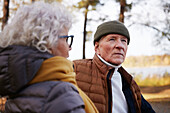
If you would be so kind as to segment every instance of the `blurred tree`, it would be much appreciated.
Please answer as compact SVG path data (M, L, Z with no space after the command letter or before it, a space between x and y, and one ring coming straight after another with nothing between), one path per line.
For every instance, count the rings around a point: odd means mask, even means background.
M126 18L130 24L129 27L133 25L139 25L140 27L140 29L144 29L148 28L153 31L155 32L155 37L153 43L154 46L160 46L158 47L166 53L169 54L170 52L170 2L166 0L157 0L157 2L156 2L153 0L147 1L149 0L145 0L139 1L141 0L135 0L137 1L132 1L131 6L133 10L133 12L129 12L126 16ZM158 15L159 13L159 17Z
M20 5L27 4L29 4L26 2L32 2L30 3L37 1L41 1L39 0L32 0L25 2L25 0L18 1L16 0L10 0L12 1L8 0L4 0L3 5L3 16L4 17L0 18L0 22L2 22L1 29L2 31L4 27L8 22L8 20L9 20L11 15L13 15L20 6ZM11 1L12 7L9 7L9 4Z
M9 15L9 4L10 0L4 0L3 8L3 12L2 25L2 30L6 24L7 24Z
M74 7L80 9L84 9L84 25L83 40L83 59L85 59L85 46L87 31L86 29L88 17L87 16L89 11L96 10L97 3L98 4L100 4L100 1L98 0L80 0L82 1L78 2L77 7L75 4ZM91 6L91 9L88 7Z
M127 1L125 0L114 0L120 4L120 8L119 19L120 22L124 23L124 17L125 19L124 13L131 10L132 6L132 4L127 4Z
M126 0L120 0L120 8L119 21L123 22L124 24L124 15L126 4Z
M125 20L128 21L129 25L129 27L133 25L140 25L140 28L146 29L146 27L156 31L156 35L154 39L154 44L158 46L164 50L168 52L166 53L170 53L170 2L166 0L156 0L158 1L153 3L153 2L146 0L136 0L132 1L129 3L126 2L129 0L113 0L111 1L115 1L120 4L120 10L119 17L119 21L124 22ZM102 4L100 0L79 0L79 1L76 5L72 6L75 7L81 10L83 9L84 11L84 23L83 42L83 58L85 58L85 43L87 39L88 33L92 34L92 31L87 31L87 22L94 21L93 18L88 18L88 12L91 11L96 11L96 6L100 6L104 5L107 1L101 1L104 3ZM9 15L15 14L14 13L21 4L26 4L25 0L17 1L19 0L11 0L12 5L15 6L17 6L9 9L3 10L3 12L6 12L1 19L0 17L0 22L2 22L2 28L1 26L2 30L5 24L6 24L8 20L8 16L7 15L11 16ZM29 0L33 2L36 1L44 1L48 2L57 1L61 2L65 0ZM105 14L102 14L96 21L102 21L106 20L107 16L102 16ZM4 9L5 8L10 8L8 7L10 6L6 7L5 6L10 5L4 3ZM153 15L153 11L154 9L156 14L155 16L151 16ZM148 9L146 9L146 7L150 2L150 5ZM155 9L152 7L156 4L158 4L157 5ZM159 12L160 16L157 15L157 12ZM135 13L131 12L133 11L136 10L136 12ZM161 17L165 19L160 20ZM10 1L10 0L4 0L5 1ZM153 1L155 0L151 0Z
M60 3L64 0L44 0L44 1L49 3L54 2L60 2Z

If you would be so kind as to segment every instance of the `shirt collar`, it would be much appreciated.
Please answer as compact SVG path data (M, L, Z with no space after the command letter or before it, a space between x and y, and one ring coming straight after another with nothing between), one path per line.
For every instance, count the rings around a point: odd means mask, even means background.
M104 60L100 55L96 54L101 61L107 65L111 67L115 68L116 72L118 68L121 67L121 64L117 66L114 65Z

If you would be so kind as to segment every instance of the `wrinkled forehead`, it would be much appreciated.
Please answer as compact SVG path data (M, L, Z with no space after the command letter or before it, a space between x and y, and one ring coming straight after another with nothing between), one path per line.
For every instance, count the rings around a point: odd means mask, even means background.
M128 40L128 38L122 35L118 34L109 34L102 36L100 40L98 42L101 40L103 40L106 39L104 40L111 38L118 38Z

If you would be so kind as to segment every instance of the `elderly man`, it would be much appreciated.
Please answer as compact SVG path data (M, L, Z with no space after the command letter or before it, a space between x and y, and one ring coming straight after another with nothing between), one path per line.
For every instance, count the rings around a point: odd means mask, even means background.
M131 76L121 65L124 62L129 42L130 42L130 36L128 31L126 27L121 22L117 21L110 21L102 24L98 26L97 30L94 36L95 54L93 59L89 59L77 60L74 61L74 68L77 75L76 78L77 82L79 86L91 99L94 102L100 113L154 113L154 111L151 106L143 97L138 86Z

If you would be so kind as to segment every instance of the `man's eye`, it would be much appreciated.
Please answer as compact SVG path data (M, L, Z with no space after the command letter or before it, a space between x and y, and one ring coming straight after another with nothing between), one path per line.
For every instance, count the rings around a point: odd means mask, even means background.
M126 42L128 41L123 39L122 42Z
M108 41L114 41L116 39L112 38Z

